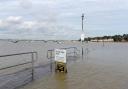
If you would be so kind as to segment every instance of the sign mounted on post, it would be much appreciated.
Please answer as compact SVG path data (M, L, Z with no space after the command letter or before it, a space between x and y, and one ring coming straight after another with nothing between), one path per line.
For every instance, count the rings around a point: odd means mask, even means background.
M83 34L81 34L81 41L84 41L85 35Z
M66 63L66 50L62 49L55 49L55 61L58 62Z
M67 73L67 66L66 63L67 65L66 60L66 50L62 49L55 49L55 72L60 71L58 72L63 72Z

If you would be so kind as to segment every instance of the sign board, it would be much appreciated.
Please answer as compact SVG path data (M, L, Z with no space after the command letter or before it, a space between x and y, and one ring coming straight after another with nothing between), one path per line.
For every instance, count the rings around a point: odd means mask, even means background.
M55 49L55 61L57 62L61 62L66 63L66 50L62 49Z
M84 41L85 35L83 34L81 34L81 41Z

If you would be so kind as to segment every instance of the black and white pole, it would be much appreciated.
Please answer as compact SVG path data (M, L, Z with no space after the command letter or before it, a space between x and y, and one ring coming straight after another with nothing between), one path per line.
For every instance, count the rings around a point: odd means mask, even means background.
M82 54L82 60L83 58L84 53L83 50L83 42L85 37L83 27L84 15L83 13L81 17L82 17L82 31L81 38L81 42Z

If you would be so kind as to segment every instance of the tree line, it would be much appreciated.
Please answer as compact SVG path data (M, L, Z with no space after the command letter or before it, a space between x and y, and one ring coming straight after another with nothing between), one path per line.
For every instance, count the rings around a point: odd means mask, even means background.
M84 39L85 41L98 40L96 41L100 40L104 40L113 39L114 42L128 42L128 34L122 34L124 35L119 35L109 36L95 37L89 37ZM80 42L80 39L79 40Z

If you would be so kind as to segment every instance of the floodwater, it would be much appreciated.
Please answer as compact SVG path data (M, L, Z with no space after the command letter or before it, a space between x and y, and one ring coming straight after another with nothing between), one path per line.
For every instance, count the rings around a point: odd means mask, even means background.
M128 70L127 72L128 66L128 43L105 43L103 46L103 43L84 43L83 50L84 48L84 55L82 59L81 52L81 44L77 42L67 42L62 44L58 44L53 42L46 42L48 43L40 42L29 42L31 43L25 42L11 43L7 42L3 42L3 44L7 43L3 49L1 44L1 47L3 51L0 52L1 54L5 54L30 51L38 51L39 55L39 57L36 63L36 65L44 65L48 63L49 62L47 58L46 57L46 53L48 49L59 48L66 47L70 47L74 46L78 48L80 51L79 55L76 57L69 57L68 60L69 60L67 65L68 67L68 72L67 74L61 73L55 73L53 68L52 72L51 72L49 67L44 67L46 68L41 67L36 69L36 71L35 75L36 79L28 84L24 86L23 86L19 89L128 89ZM10 89L8 88L2 88L5 89ZM22 61L21 58L20 61Z

